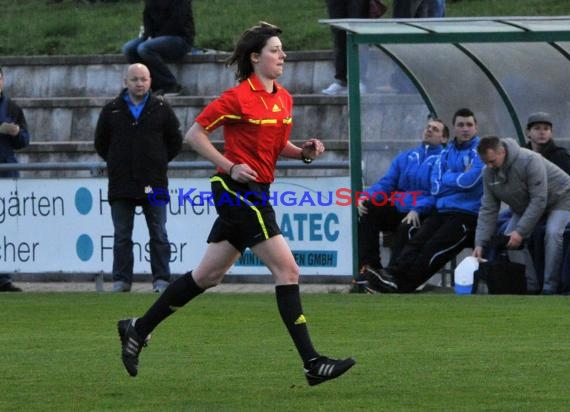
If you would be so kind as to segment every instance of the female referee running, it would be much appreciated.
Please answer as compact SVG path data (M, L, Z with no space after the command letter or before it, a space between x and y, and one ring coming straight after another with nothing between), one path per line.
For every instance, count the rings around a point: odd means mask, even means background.
M356 363L352 358L340 360L325 357L315 350L311 341L302 308L298 284L299 270L292 253L277 224L274 210L268 202L270 185L273 181L276 162L279 156L298 159L308 163L324 152L324 144L313 137L299 147L288 141L291 130L293 106L291 94L275 80L282 75L286 56L279 37L282 32L277 26L262 22L243 33L227 63L228 67L235 64L238 85L226 91L203 110L187 133L185 139L199 154L217 166L217 173L210 179L218 216L209 235L207 250L197 267L172 283L142 317L118 321L118 329L121 340L123 364L131 376L136 376L138 369L138 358L152 331L167 317L206 290L219 284L228 270L248 247L261 259L271 272L276 283L275 291L278 309L301 358L309 385L315 385L340 376ZM224 127L224 154L220 153L209 140L209 133L220 126Z

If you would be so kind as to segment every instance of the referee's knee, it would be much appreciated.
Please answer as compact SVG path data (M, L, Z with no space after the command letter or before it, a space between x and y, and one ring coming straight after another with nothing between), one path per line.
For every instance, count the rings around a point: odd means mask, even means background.
M287 270L278 271L278 273L274 273L275 278L277 279L279 283L284 284L294 284L298 283L299 279L300 273L299 267L295 265L295 267L291 267L286 269Z
M194 270L193 277L196 283L201 287L205 289L211 288L216 286L220 284L226 272L217 272L201 273Z

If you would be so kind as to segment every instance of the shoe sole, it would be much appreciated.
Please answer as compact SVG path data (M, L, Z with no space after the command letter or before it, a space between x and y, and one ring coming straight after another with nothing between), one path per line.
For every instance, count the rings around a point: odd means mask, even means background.
M368 269L366 273L373 275L380 284L384 286L384 289L380 288L380 291L388 292L392 292L393 293L398 291L398 286L393 282L389 281L385 279L378 273L372 270ZM372 287L368 281L369 285L367 286Z
M370 287L369 282L366 280L352 280L353 289L354 288L356 288L356 291L352 293L376 294L380 292Z

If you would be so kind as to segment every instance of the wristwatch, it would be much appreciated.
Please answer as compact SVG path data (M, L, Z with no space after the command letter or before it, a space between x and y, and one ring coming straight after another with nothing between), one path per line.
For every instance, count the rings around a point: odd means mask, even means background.
M312 163L313 159L308 157L304 156L303 152L301 152L301 159L305 164L309 164Z

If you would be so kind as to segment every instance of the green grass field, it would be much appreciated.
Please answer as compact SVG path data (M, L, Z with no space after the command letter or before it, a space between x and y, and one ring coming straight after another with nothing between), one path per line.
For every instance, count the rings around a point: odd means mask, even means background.
M140 315L157 297L150 294L26 293L1 296L3 324L0 340L0 411L390 411L569 411L570 407L568 388L570 381L570 313L567 297L520 297L433 295L380 296L341 294L304 294L304 307L316 347L327 355L356 357L358 364L340 379L315 387L307 386L299 359L279 318L273 294L207 294L190 303L155 330L151 343L142 353L139 376L131 379L122 367L115 321L121 317Z

